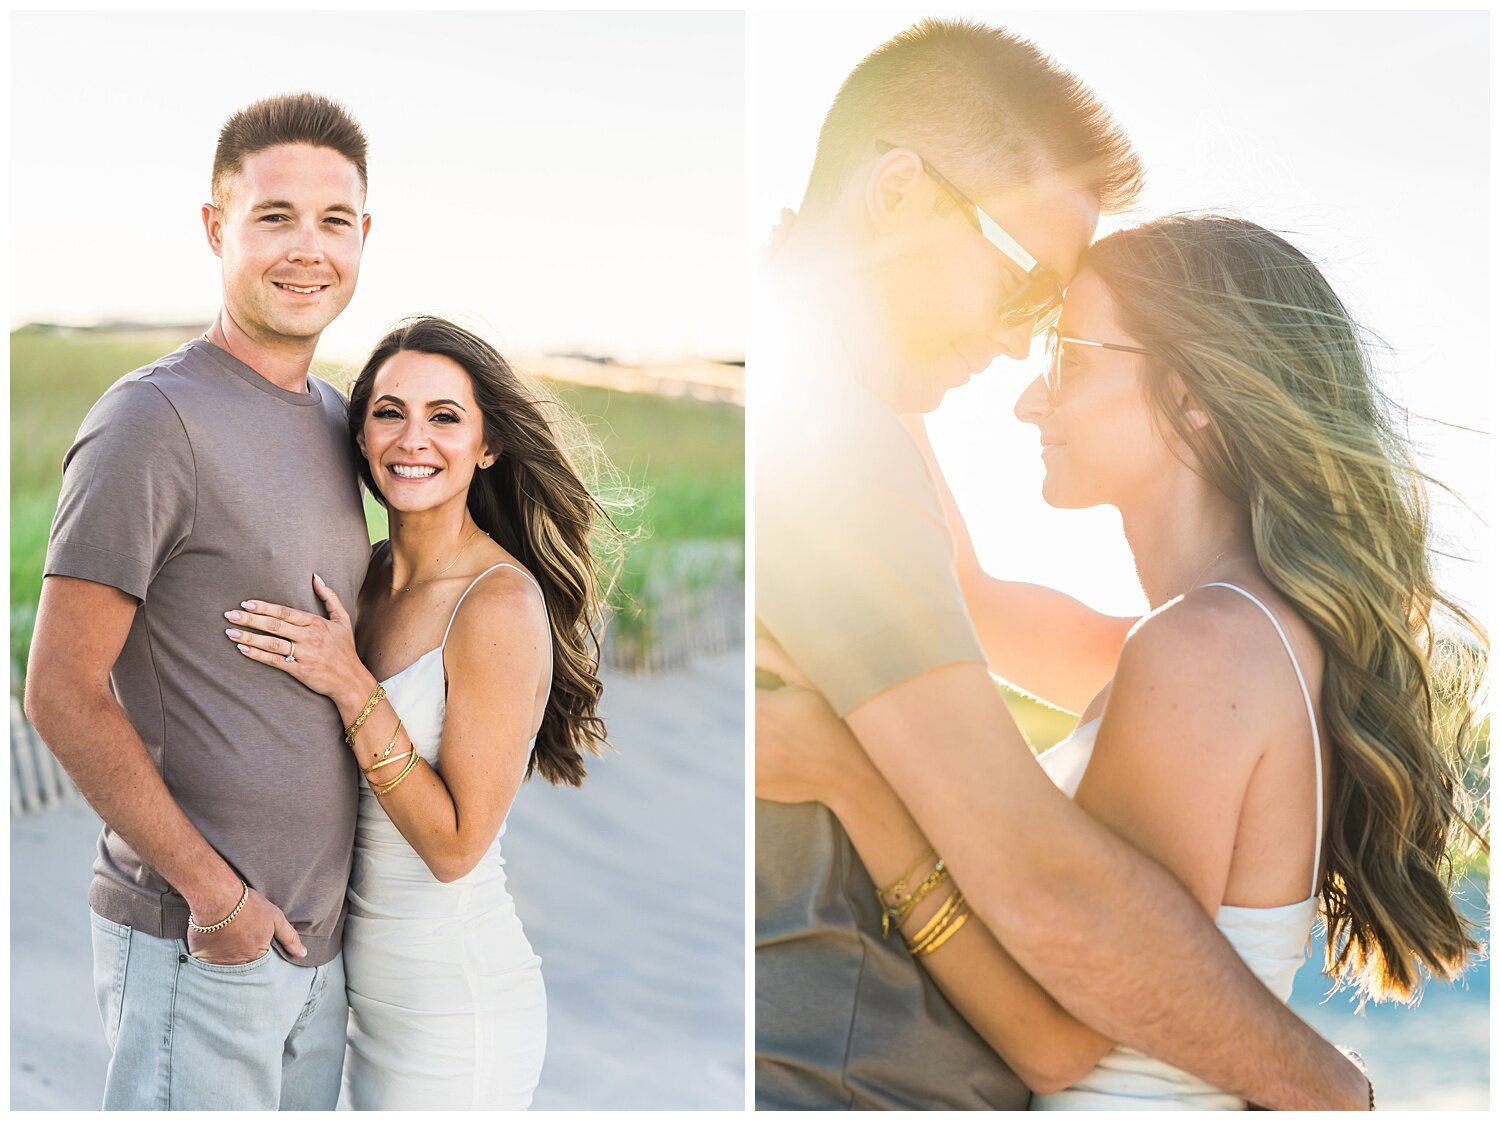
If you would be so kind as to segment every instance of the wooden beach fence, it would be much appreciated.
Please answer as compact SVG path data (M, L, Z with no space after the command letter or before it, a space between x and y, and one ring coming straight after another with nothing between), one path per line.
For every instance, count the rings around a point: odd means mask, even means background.
M644 634L633 634L622 638L616 627L607 630L602 644L601 661L606 667L634 674L653 674L682 668L695 658L743 647L745 636L744 614L745 599L743 582L735 582L701 588L680 590L652 605L649 630Z
M12 695L10 699L11 738L11 805L13 814L33 814L79 797L78 792L60 765L25 716L18 699Z
M699 657L743 647L744 639L744 584L736 580L669 594L654 606L649 634L619 642L612 630L606 632L601 653L602 664L611 669L636 674L654 674L680 668ZM82 796L24 714L19 701L13 694L10 699L11 733L11 805L13 815L36 814Z

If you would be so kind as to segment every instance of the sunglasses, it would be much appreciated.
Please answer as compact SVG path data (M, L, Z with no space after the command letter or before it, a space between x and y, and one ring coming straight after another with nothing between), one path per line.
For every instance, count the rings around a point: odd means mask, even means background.
M924 171L959 204L960 211L973 228L1023 273L1023 281L1003 299L1000 312L1001 323L1008 327L1031 323L1033 335L1049 328L1059 316L1063 299L1063 289L1055 274L1031 255L989 215L935 168L919 155ZM876 146L883 155L897 146L880 140Z
M1049 403L1055 407L1058 403L1062 388L1062 366L1065 348L1071 346L1079 346L1147 355L1153 352L1138 347L1096 341L1061 335L1056 326L1047 328L1045 347L1046 362L1043 375Z

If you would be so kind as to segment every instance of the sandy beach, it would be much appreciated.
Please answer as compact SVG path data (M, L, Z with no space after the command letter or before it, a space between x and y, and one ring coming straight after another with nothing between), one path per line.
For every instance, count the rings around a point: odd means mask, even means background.
M534 1109L741 1109L744 1105L744 660L740 653L701 658L685 670L651 677L607 676L603 709L618 753L594 762L583 789L553 789L538 781L523 786L510 815L504 846L512 893L531 942L542 958L549 999L548 1053ZM107 1053L92 992L90 939L85 900L99 821L79 800L37 816L12 817L11 944L11 1109L94 1109L101 1102Z

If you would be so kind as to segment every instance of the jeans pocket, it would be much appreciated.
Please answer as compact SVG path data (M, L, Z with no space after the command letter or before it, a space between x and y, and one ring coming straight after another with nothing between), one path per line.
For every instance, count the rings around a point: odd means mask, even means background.
M195 957L188 951L185 940L182 944L182 951L190 965L203 972L213 975L231 975L242 974L256 970L268 962L274 956L274 950L270 948L257 958L244 963L220 964L207 962Z
M131 928L111 921L90 911L94 966L94 989L107 1044L114 1051L121 1019L132 932Z

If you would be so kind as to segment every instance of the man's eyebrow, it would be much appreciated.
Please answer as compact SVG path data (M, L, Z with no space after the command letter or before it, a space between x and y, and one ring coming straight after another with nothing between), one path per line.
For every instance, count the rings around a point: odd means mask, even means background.
M296 208L292 202L284 200L268 200L259 203L251 208L251 213L257 213L275 210L295 211ZM359 211L346 203L336 203L325 208L325 212L345 214L357 219L360 217Z

